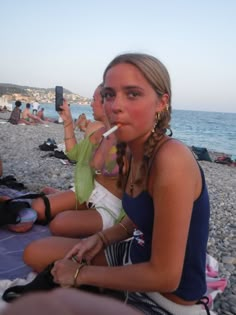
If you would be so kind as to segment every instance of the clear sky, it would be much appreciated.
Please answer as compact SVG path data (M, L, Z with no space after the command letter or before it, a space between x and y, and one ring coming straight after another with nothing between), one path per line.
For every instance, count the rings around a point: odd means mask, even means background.
M167 66L172 80L173 102L173 108L215 111L236 112L236 0L230 0L184 0L66 0L0 0L0 82L46 88L62 85L71 91L87 97L91 97L96 86L101 82L103 71L112 58L121 53L137 51L152 54L157 57Z

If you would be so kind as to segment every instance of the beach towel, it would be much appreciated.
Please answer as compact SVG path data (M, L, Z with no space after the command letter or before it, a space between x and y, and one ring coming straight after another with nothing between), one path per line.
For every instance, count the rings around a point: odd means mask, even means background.
M35 240L46 237L51 235L48 226L44 226L35 224L31 230L25 233L15 233L10 231L5 228L0 228L0 289L0 297L5 290L11 286L16 285L23 285L32 281L36 275L31 268L24 264L22 257L24 249L28 244ZM6 302L0 299L0 310L3 308Z

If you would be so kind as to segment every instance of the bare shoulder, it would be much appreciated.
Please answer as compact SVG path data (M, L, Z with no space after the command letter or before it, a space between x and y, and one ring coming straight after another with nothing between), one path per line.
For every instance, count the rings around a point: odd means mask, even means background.
M193 154L187 146L182 142L175 139L171 139L171 141L168 141L162 144L160 148L157 152L155 156L153 161L152 170L154 174L159 174L159 179L161 175L169 177L170 174L172 174L172 177L178 176L182 174L181 176L199 172L199 168Z
M164 161L169 161L172 163L173 161L177 161L179 162L184 160L186 163L188 159L190 161L195 161L195 159L192 153L188 147L182 142L176 139L169 139L169 141L164 142L160 147L155 157L156 161L160 162L160 163Z
M85 133L85 136L89 136L92 132L93 133L99 129L105 126L104 125L102 122L97 121L91 122L91 120L87 126Z

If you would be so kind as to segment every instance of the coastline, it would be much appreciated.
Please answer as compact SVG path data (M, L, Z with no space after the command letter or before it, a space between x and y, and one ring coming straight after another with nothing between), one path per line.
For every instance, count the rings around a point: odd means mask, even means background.
M0 156L3 162L3 176L12 175L16 177L17 181L22 182L30 191L39 192L45 186L51 186L60 189L68 189L73 180L74 172L74 164L65 165L57 158L47 156L51 152L40 151L38 146L49 138L54 138L57 144L63 144L63 126L52 122L47 122L47 125L13 125L5 121L11 113L0 113ZM236 314L236 241L235 237L236 233L236 167L233 167L212 162L200 161L199 163L202 167L204 171L209 192L211 207L210 230L208 245L208 253L219 261L220 272L220 276L228 279L228 285L223 294L218 295L215 301L215 310L220 315L229 314ZM209 151L212 161L223 153ZM82 133L76 130L76 135L77 141L83 137Z

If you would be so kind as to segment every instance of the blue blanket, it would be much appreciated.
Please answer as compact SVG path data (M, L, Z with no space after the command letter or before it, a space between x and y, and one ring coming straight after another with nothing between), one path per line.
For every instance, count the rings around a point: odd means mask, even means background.
M22 259L23 255L24 248L31 242L40 238L43 238L51 235L48 227L35 224L31 230L25 233L16 233L9 231L5 228L0 228L0 280L7 279L12 280L16 278L25 278L32 269L25 265Z
M0 280L4 280L7 279L12 280L16 278L25 278L32 269L25 265L22 258L24 249L29 243L35 240L46 237L51 235L48 227L40 225L34 224L33 228L29 231L25 233L15 233L8 230L7 228L3 227L0 228ZM0 196L7 196L12 198L25 194L30 192L24 191L20 192L9 188L4 186L0 186ZM31 200L26 200L31 204Z

